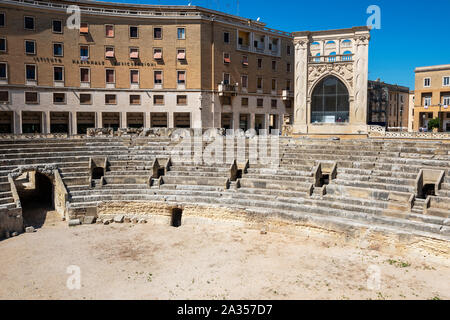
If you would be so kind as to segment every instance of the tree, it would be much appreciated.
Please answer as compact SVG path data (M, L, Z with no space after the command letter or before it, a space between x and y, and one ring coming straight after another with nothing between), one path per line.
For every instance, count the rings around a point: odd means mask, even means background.
M440 120L439 118L436 118L429 120L428 125L428 130L431 131L435 128L439 129L440 127Z

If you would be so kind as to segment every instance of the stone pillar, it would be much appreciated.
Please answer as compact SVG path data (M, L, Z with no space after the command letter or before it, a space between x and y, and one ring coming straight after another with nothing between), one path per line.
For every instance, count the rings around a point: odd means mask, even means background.
M119 116L120 122L120 128L125 128L129 127L127 125L127 112L121 112Z
M240 129L240 113L238 112L234 112L232 113L233 117L232 124L234 130L236 130Z
M249 129L255 129L255 113L251 113L250 116L250 125Z
M168 114L168 128L174 128L174 114L175 113L171 112L166 113Z
M103 127L102 118L102 112L97 112L95 113L96 115L96 128L101 128Z
M145 112L144 115L144 128L148 129L148 127L149 129L151 125L150 116L150 112Z
M77 129L77 113L75 112L70 112L69 116L70 120L70 131L72 135L76 135L78 134Z
M50 134L51 133L50 122L51 122L50 117L50 111L44 111L46 112L42 112L42 123L41 127L42 133L46 134Z
M264 128L265 130L269 130L270 117L270 113L269 115L268 113L264 115Z
M308 79L308 54L309 40L307 35L296 38L295 45L295 80L294 117L294 133L307 133L308 129L307 114L308 114L307 101Z
M13 132L16 134L22 134L22 120L21 111L14 111L13 114Z
M368 71L368 52L369 36L368 31L359 35L357 34L355 38L355 45L356 49L354 67L354 76L353 78L355 82L354 87L354 102L350 109L350 121L355 125L363 127L367 125L367 105ZM367 126L365 130L367 132Z

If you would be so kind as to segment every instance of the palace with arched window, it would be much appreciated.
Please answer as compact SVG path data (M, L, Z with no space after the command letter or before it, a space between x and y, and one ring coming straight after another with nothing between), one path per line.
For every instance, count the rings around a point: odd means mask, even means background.
M294 121L294 133L303 134L362 134L367 133L367 91L368 69L368 45L370 37L370 29L366 27L355 27L350 29L310 32L300 32L294 33L295 54L295 98Z

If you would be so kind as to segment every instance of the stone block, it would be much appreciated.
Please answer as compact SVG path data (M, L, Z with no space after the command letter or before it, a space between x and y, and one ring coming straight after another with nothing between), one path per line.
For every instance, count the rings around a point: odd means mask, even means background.
M80 219L72 219L71 221L70 219L68 223L69 227L76 226L80 225L81 223Z
M124 221L124 215L118 215L114 217L114 222L117 223L123 223Z

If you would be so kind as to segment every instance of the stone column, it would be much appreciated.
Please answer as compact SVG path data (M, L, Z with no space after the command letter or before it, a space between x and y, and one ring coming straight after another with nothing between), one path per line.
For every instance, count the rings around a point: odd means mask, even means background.
M127 112L121 112L119 117L120 121L120 128L125 128L129 127L127 125Z
M42 119L43 119L41 127L42 129L42 133L46 134L50 134L51 133L50 120L50 111L44 111L46 112L42 112Z
M71 126L70 131L72 135L74 135L78 134L77 131L77 113L75 112L70 112L70 120Z
M167 113L168 117L168 128L174 128L174 114L173 112L169 112Z
M255 113L250 113L250 124L249 129L254 129L255 127Z
M294 118L294 133L308 133L307 112L307 101L308 59L308 54L309 40L307 35L295 38L295 81Z
M145 112L144 115L144 128L148 129L149 128L151 127L150 114L150 112Z
M96 112L96 128L101 128L103 127L102 118L102 112Z
M369 35L368 32L355 36L355 45L356 49L355 53L354 74L355 87L353 108L350 110L351 114L350 117L353 118L353 124L363 126L367 124L367 98L368 76L368 51Z
M22 122L21 111L14 111L13 114L13 132L16 134L22 134Z

